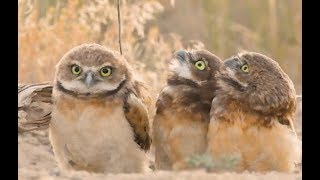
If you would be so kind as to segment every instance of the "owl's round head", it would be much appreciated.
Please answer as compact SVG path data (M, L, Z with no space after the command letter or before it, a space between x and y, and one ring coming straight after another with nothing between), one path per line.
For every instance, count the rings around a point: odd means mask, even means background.
M129 78L128 74L127 61L117 53L97 44L83 44L75 47L65 54L56 66L55 79L55 87L66 94L82 97L101 97L113 94L119 91L124 85Z
M255 52L244 52L224 61L224 63L220 71L217 75L218 84L220 93L244 103L249 108L260 112L267 113L285 111L294 107L295 97L295 91L294 86L288 75L283 71L277 62L266 56Z
M175 52L172 59L171 59L169 68L171 72L171 77L178 79L186 83L192 83L200 86L209 82L213 80L216 74L223 62L220 58L206 50L198 50L190 51L180 50Z

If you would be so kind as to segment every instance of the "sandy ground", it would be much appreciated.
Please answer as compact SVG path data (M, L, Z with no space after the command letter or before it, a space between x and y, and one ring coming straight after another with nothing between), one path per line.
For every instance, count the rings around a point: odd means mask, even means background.
M78 180L82 179L89 180L112 179L129 180L148 179L165 180L170 179L175 180L190 179L194 180L203 179L208 179L227 180L231 179L244 180L265 180L270 179L274 180L293 179L295 180L302 179L301 167L294 173L290 174L275 172L269 172L264 174L258 173L251 173L247 172L239 174L231 172L219 173L209 173L203 170L186 171L180 172L162 171L158 171L142 174L109 174L105 175L101 174L90 174L86 172L75 172L67 173L60 172L56 164L52 150L48 138L48 133L46 129L45 131L38 131L21 134L18 134L18 178L21 180L34 180L38 179L51 180L55 179L62 180L67 179ZM301 138L302 112L302 107L301 103L297 103L297 109L295 125L299 137Z

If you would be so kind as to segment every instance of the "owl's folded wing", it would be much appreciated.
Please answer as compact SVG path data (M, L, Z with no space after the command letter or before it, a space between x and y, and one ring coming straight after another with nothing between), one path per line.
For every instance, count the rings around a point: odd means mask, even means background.
M291 118L279 118L278 120L280 124L287 126L297 137L297 134L294 126L293 119Z
M133 129L135 137L135 141L143 150L147 151L150 147L151 143L151 139L149 133L149 125L148 112L145 106L133 93L129 93L125 99L124 102L124 107L123 107L126 118L129 123Z
M140 81L136 80L133 84L134 92L137 93L137 97L139 98L149 111L153 108L153 102L152 93L151 95L152 88L144 83Z

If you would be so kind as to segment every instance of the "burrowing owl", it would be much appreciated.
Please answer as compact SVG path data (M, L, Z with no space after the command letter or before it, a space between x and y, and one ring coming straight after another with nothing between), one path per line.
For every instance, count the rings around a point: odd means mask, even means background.
M64 169L83 170L102 173L116 173L143 172L147 167L148 162L145 151L149 149L151 141L149 134L149 123L148 114L145 102L147 101L146 90L143 84L134 78L133 73L124 57L104 47L97 44L82 44L72 49L64 55L56 67L53 91L53 103L52 118L49 131L50 139L56 159L60 168Z
M218 160L227 156L238 156L238 163L235 167L236 170L263 171L273 170L289 172L293 170L296 162L300 161L301 153L301 142L296 135L293 125L296 95L294 86L288 75L284 73L278 63L266 56L258 53L250 52L243 52L225 61L221 69L217 75L218 89L212 103L211 116L208 134L209 143L208 150L214 160Z
M161 92L158 98L156 105L157 110L153 125L155 152L155 161L157 169L171 169L178 170L188 168L187 160L193 155L203 153L206 149L206 138L209 121L209 114L212 100L214 96L214 91L216 83L214 77L222 62L218 57L208 51L202 50L188 52L183 50L175 53L170 63L170 73L167 79L167 86Z

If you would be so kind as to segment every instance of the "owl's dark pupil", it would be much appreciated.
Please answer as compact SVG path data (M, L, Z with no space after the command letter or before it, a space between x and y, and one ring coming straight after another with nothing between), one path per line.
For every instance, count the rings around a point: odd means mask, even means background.
M75 72L79 72L80 70L80 68L76 66L74 69Z
M106 68L101 71L105 74L107 74L109 71L109 69L106 69Z

